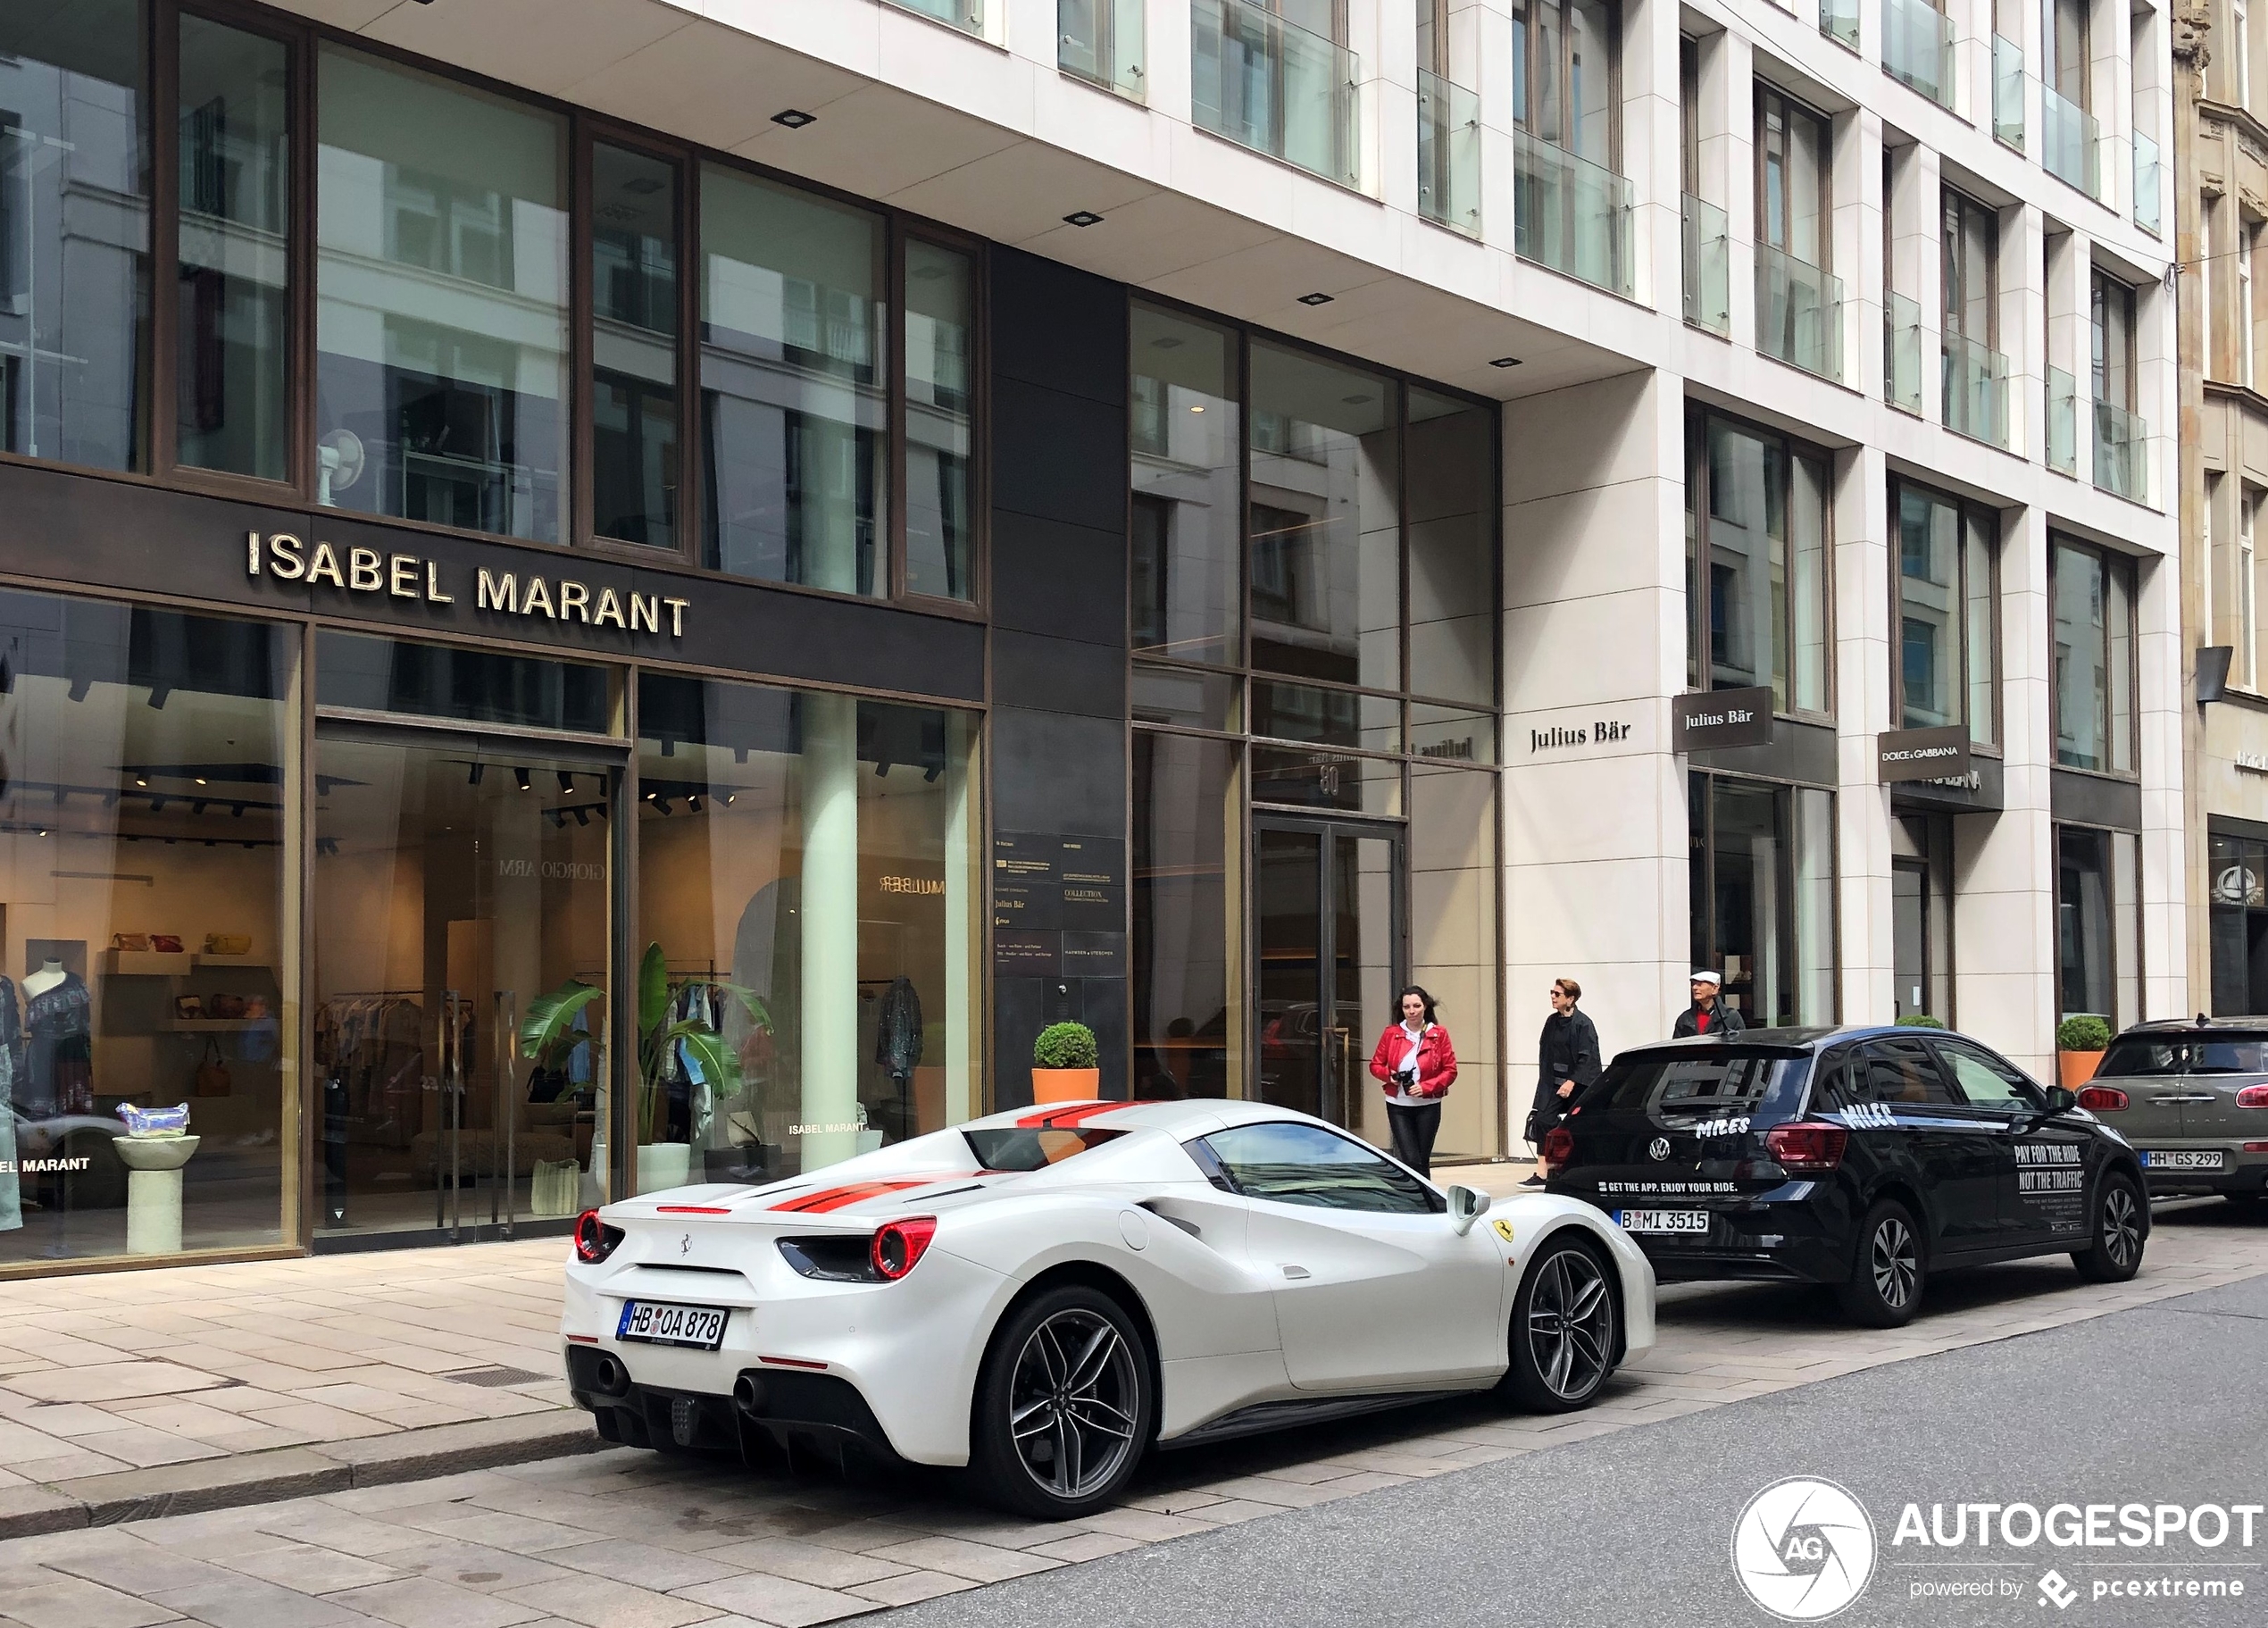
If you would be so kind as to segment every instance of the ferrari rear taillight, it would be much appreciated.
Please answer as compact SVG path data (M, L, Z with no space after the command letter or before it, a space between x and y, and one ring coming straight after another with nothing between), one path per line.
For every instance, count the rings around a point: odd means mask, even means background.
M2268 1085L2255 1085L2241 1088L2237 1094L2236 1104L2238 1107L2268 1109Z
M2128 1093L2115 1088L2098 1086L2087 1086L2077 1094L2078 1106L2091 1112L2124 1111L2130 1106Z
M905 1276L924 1255L935 1233L937 1223L935 1217L921 1216L894 1221L881 1227L873 1236L870 1255L872 1268L883 1280L894 1282Z
M1545 1162L1555 1166L1564 1165L1572 1159L1574 1150L1574 1139L1572 1131L1563 1124L1552 1126L1547 1132L1539 1148L1540 1158Z
M1801 1121L1775 1125L1765 1131L1764 1140L1768 1155L1786 1170L1807 1172L1827 1172L1838 1169L1847 1147L1848 1133L1844 1127L1821 1122Z
M599 1264L608 1258L625 1236L622 1230L602 1223L596 1209L584 1211L577 1220L574 1233L574 1248L578 1259L585 1264Z

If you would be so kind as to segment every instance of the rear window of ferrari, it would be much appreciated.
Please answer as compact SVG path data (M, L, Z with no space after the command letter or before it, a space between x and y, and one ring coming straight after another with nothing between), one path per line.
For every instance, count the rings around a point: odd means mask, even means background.
M966 1131L963 1132L982 1172L994 1173L1030 1172L1056 1164L1124 1134L1123 1131L1088 1128L1017 1127Z
M1757 1127L1780 1123L1798 1115L1812 1063L1809 1053L1732 1047L1690 1056L1644 1055L1617 1059L1596 1089L1595 1098L1607 1111L1678 1120L1716 1120L1740 1116Z

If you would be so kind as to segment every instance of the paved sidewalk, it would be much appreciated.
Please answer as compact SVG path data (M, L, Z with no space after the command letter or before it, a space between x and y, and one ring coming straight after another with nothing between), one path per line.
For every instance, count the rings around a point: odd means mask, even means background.
M560 1371L558 1324L563 1239L19 1281L0 1288L0 1535L328 1490L595 1448L586 1415L571 1408Z
M1662 1342L1587 1413L1546 1417L1512 1414L1490 1398L1450 1401L1314 1429L1155 1456L1119 1507L1065 1524L1027 1524L971 1507L958 1479L938 1472L789 1478L629 1449L0 1542L0 1628L144 1628L184 1622L238 1628L736 1628L814 1624L923 1599L1595 1437L1902 1358L1988 1342L2268 1273L2268 1223L2209 1204L2162 1214L2142 1277L2115 1288L2088 1285L2060 1258L1958 1273L1931 1284L1929 1309L1905 1331L1844 1328L1826 1295L1768 1287L1687 1285L1663 1291Z

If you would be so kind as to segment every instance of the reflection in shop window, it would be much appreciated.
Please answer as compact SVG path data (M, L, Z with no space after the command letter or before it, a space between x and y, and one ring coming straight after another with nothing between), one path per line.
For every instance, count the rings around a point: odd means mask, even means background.
M0 5L0 447L10 452L109 469L146 468L140 429L150 305L148 185L144 161L147 142L142 11L135 0L74 0L73 4Z
M2055 828L2057 881L2058 992L2060 1014L2091 1014L2104 1017L2115 1031L2139 1018L2139 839L2134 833L2061 825Z
M1238 747L1230 742L1138 731L1133 737L1132 944L1136 1097L1162 1099L1241 1096L1244 1068L1240 810L1237 785Z
M1775 435L1703 415L1692 422L1688 503L1688 680L1702 689L1771 686L1778 712L1823 713L1829 708L1827 464Z
M8 772L0 814L0 1263L13 1264L274 1245L284 1238L284 1196L296 1187L296 1114L284 1094L296 1081L296 920L288 903L298 756L291 639L279 628L49 596L0 593L0 748ZM120 1107L163 1108L188 1105L188 1138L124 1138Z
M560 541L566 436L567 245L564 122L555 116L379 61L326 47L318 57L318 501L340 507L546 541Z
M2052 541L2050 566L2056 763L2072 768L2130 774L2134 768L2133 655L2135 633L2132 561L2059 537Z
M1688 778L1690 924L1693 966L1720 970L1724 997L1752 1027L1832 1023L1835 1015L1834 838L1831 792L1694 772Z
M2210 883L2212 1009L2214 1015L2255 1014L2268 1012L2268 842L2215 832L2210 838Z
M643 1087L641 1190L676 1180L764 1181L805 1172L969 1118L979 1107L976 946L981 824L973 718L964 714L814 693L648 674L640 680L638 948L658 945L671 1018L714 1031L722 1056L705 1060L697 1048L667 1048Z
M1241 438L1236 336L1216 327L1137 303L1130 315L1132 541L1132 633L1137 650L1192 662L1234 665L1242 660L1238 522Z

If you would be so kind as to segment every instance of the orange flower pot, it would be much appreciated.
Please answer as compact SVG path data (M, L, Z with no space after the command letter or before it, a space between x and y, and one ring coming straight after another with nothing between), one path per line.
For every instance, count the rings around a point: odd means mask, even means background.
M1085 1069L1047 1069L1035 1066L1031 1071L1034 1105L1059 1104L1098 1100L1100 1097L1100 1067Z
M2103 1051L2066 1051L2058 1053L2059 1081L2064 1088L2076 1093L2094 1078L2105 1055Z

